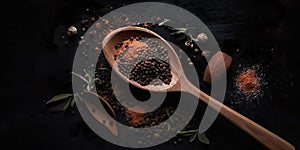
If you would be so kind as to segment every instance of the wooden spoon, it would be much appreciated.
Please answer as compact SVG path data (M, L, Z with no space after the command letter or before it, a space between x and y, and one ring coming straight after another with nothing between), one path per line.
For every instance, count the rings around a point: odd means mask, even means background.
M122 78L126 81L135 86L142 89L153 91L169 91L167 92L176 91L180 91L187 92L199 98L210 107L216 110L220 107L219 113L227 119L250 135L270 149L279 150L285 149L288 150L293 150L295 149L291 144L286 141L263 127L242 115L223 104L203 92L190 83L186 77L183 70L179 59L177 55L171 45L156 33L150 30L143 28L130 26L117 29L108 34L104 39L102 44L105 56L108 62L113 68L114 71ZM172 76L172 82L168 85L156 86L152 85L142 86L134 81L130 80L121 73L116 65L114 58L116 51L115 46L122 41L131 37L136 37L139 36L151 38L156 38L160 39L160 44L168 49L168 54L170 59L170 63Z

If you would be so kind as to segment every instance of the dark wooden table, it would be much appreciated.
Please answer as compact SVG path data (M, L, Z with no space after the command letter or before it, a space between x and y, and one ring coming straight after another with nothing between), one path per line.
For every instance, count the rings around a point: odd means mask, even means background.
M5 47L1 51L12 52L7 55L2 55L10 60L2 62L5 66L1 73L5 75L4 82L9 85L4 87L6 91L1 94L0 125L1 149L12 149L18 147L25 149L90 149L126 149L111 144L101 139L91 131L83 121L76 109L59 114L49 112L43 100L47 100L58 93L71 91L71 70L76 47L72 42L63 43L56 35L88 15L85 9L97 10L96 14L103 15L113 9L129 4L137 2L133 0L127 1L112 0L107 2L94 0L65 0L39 1L29 0L20 2L12 1L8 2L11 9L3 11L4 16L1 23L5 25L2 36L8 40L4 42ZM246 109L236 106L235 109L293 144L296 148L300 148L299 142L300 140L298 98L296 98L299 87L296 80L298 69L298 50L297 21L300 8L296 1L272 0L198 0L164 0L163 2L177 5L186 9L198 16L211 29L222 49L227 50L241 49L238 57L250 64L259 64L265 68L265 79L268 84L268 88L265 92L260 104L254 108ZM212 150L219 149L265 149L262 145L221 117L219 117L207 133L212 144L206 145L199 142L190 143L186 141L176 144L170 142L148 149L208 149Z

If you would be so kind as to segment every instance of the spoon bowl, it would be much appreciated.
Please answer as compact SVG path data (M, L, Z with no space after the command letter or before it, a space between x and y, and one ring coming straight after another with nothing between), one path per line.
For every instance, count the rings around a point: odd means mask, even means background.
M179 78L182 74L183 70L179 60L174 50L170 44L157 34L154 32L150 30L144 28L138 27L133 27L129 26L131 27L126 27L120 28L111 32L109 35L104 38L103 42L103 46L104 54L108 62L113 68L118 75L123 79L130 83L130 84L142 89L147 90L159 92L162 91L166 91L166 90L170 91L170 88L177 84L179 80ZM137 37L139 36L147 38L155 38L157 42L158 41L160 45L168 49L168 55L170 59L168 63L170 64L172 77L170 84L163 84L159 86L154 86L156 85L149 84L145 86L142 86L138 83L130 79L122 74L117 66L117 63L113 56L117 54L117 52L115 46L119 43L123 41L124 39L128 39L131 37Z

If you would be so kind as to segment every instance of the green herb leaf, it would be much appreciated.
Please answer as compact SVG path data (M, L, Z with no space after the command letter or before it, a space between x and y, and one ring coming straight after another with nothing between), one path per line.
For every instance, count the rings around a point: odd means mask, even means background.
M205 133L198 133L198 140L201 142L205 144L209 144L210 142L208 138L206 137Z
M76 105L76 101L75 97L74 97L71 102L71 107L74 107L75 103Z
M69 108L71 100L70 98L65 105L64 104L63 111L64 111L68 110L66 109Z
M71 96L73 96L73 94L67 93L63 94L60 94L53 97L53 98L46 102L46 104L47 104L61 100L65 99Z
M193 142L197 136L197 132L196 134L192 135L189 141L189 142Z

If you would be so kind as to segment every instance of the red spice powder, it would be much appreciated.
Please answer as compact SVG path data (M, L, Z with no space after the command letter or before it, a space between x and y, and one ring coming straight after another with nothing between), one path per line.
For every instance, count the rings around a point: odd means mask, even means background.
M119 47L117 51L117 55L118 55L123 52L126 48L127 46L129 50L124 54L123 58L128 59L126 60L131 60L138 57L139 55L138 56L138 51L140 51L145 50L148 46L148 44L144 42L139 41L135 39L132 40L132 41L128 39L128 40L123 41L122 43L123 43L121 47Z
M131 125L135 126L140 124L141 123L145 121L145 118L144 113L140 113L126 109L125 111L125 115L127 119L129 119ZM145 112L145 109L141 107L137 107L139 106L136 107L142 112Z
M249 94L257 91L260 85L259 80L257 77L255 70L251 69L247 69L247 70L240 73L237 78L237 84L241 91L245 93L245 94Z
M125 112L126 118L131 119L130 122L131 125L135 125L134 126L139 124L145 120L144 114L142 113L138 113L127 109L126 111L125 109Z

